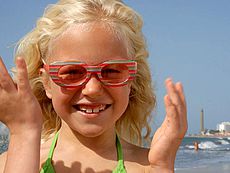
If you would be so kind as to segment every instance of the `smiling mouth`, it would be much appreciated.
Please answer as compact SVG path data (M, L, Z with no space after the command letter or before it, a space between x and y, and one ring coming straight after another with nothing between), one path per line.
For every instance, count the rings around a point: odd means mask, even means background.
M91 105L74 105L73 107L79 111L84 112L82 113L92 114L99 113L105 110L111 106L111 104L102 104L100 105L95 106Z

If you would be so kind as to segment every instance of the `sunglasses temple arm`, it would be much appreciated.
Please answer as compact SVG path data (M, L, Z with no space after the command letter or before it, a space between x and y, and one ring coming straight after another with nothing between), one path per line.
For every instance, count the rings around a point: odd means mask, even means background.
M48 73L49 71L49 64L48 66L43 58L41 58L41 59L43 63L43 67Z

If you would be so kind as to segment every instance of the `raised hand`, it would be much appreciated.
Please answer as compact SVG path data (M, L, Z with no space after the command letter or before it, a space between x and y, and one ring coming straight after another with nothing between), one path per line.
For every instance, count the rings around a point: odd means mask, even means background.
M39 169L40 159L40 146L42 123L42 112L39 104L37 100L33 94L29 84L29 80L28 80L26 64L23 58L17 58L16 62L17 72L17 81L15 85L7 70L1 58L0 59L0 121L7 125L10 131L10 140L8 149L7 154L3 154L0 160L2 163L0 167L0 172L9 173L19 172L28 173L37 173Z
M32 92L30 87L28 78L27 74L27 70L25 62L23 58L17 58L16 62L17 72L17 83L15 84L8 72L1 58L0 59L0 121L7 125L10 130L11 134L24 132L30 130L37 129L35 130L41 129L42 121L42 112L39 104Z
M170 78L165 81L167 93L164 98L165 107L166 111L166 116L161 126L157 130L153 138L149 154L149 161L152 167L152 168L162 170L162 173L170 172L174 172L174 164L176 156L176 153L178 149L187 130L187 116L185 96L184 96L182 84L178 83L174 84Z

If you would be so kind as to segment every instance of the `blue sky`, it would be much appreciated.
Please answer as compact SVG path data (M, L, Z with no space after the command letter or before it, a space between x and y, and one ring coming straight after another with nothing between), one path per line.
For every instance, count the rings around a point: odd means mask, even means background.
M188 107L188 116L189 128L188 133L197 133L199 130L199 117L201 109L204 108L205 118L205 127L209 129L215 129L217 123L224 121L230 121L230 113L229 109L230 99L230 36L230 0L192 0L188 1L178 0L143 0L139 1L131 0L125 0L126 3L132 7L142 15L144 22L144 26L143 30L147 41L150 54L149 62L152 70L152 76L155 86L158 102L155 119L154 128L160 125L164 117L165 112L163 101L163 97L165 93L164 81L169 75L176 81L181 81L184 86ZM0 0L0 53L9 70L13 65L13 60L14 44L35 26L37 18L43 14L43 11L47 4L55 3L55 0L38 0L28 1L30 0L15 1L11 0L5 1Z

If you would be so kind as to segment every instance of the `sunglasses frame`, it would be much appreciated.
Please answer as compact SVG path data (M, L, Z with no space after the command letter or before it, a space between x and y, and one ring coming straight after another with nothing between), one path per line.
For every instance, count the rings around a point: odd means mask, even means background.
M64 61L66 62L61 61L57 61L50 64L49 65L45 63L46 62L42 59L44 65L43 66L43 67L50 76L54 83L64 88L77 88L77 87L85 85L90 79L92 75L92 74L96 74L97 77L102 84L111 87L118 87L123 86L128 84L128 82L134 80L135 76L137 72L137 62L134 60L126 60L122 59L114 60L109 60L97 65L87 65L86 63L77 61ZM127 79L122 82L118 83L111 83L103 81L103 76L102 78L101 72L102 68L111 64L123 64L128 67L129 77L128 75ZM67 84L63 82L62 81L62 80L58 75L60 68L67 65L78 65L85 68L87 72L85 79L79 84Z

